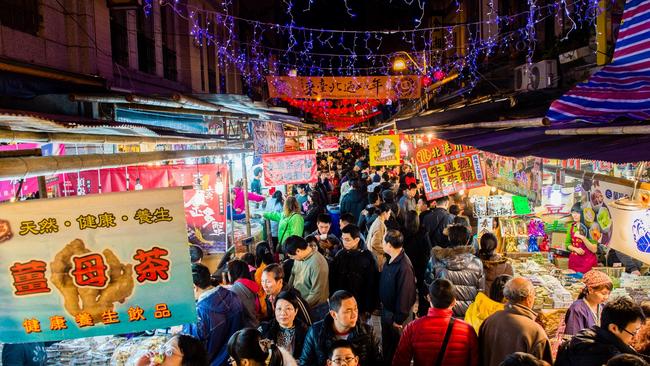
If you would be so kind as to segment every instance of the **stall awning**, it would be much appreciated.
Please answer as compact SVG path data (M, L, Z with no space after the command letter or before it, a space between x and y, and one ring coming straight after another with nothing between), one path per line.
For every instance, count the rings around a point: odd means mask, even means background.
M637 121L643 121L650 120L650 0L628 0L626 4L615 50L613 62L594 74L587 82L581 83L552 104L547 114L550 120L559 126L577 120L599 123L606 123L622 119Z

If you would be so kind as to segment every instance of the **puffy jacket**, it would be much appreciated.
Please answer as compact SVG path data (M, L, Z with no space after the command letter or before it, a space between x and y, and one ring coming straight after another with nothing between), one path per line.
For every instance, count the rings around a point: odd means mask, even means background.
M460 318L464 318L467 309L474 300L479 292L485 291L485 278L483 269L483 265L479 258L470 253L472 252L472 246L460 246L458 247L446 248L436 247L432 249L432 257L429 263L428 276L428 284L439 278L444 278L449 280L455 285L456 305L454 308L454 316Z
M465 315L464 321L472 325L478 335L481 324L490 316L498 311L503 310L505 306L505 304L497 302L491 299L483 293L479 291L474 301L469 307Z
M313 324L307 333L303 348L302 354L297 363L302 366L319 366L326 365L327 358L327 354L332 345L338 339L334 331L333 318L329 313L324 319ZM359 365L380 365L382 361L379 351L379 342L375 335L372 327L358 320L356 325L351 331L347 339L353 346L359 358Z
M183 326L183 333L191 335L202 341L208 355L208 360L211 366L221 366L227 364L228 354L226 345L232 334L244 327L242 319L243 315L243 306L235 293L220 286L201 296L197 304L197 322L193 324L187 324Z
M556 361L555 366L563 366L592 365L596 366L605 365L610 358L622 353L632 354L640 356L634 349L624 343L612 333L605 329L595 326L594 327L582 330L571 339L562 344L559 348Z
M501 257L499 254L494 254L489 260L481 259L483 265L485 276L485 288L484 293L489 296L491 285L498 276L504 274L513 275L513 270L512 266L505 257Z
M350 213L354 216L355 220L358 220L361 212L367 205L367 197L363 193L356 190L352 189L341 199L340 208L340 214Z
M244 318L243 320L246 327L255 327L259 326L258 315L261 311L261 307L258 295L259 288L258 284L254 281L246 279L238 279L229 289L236 294L244 307Z
M330 292L332 293L338 290L346 290L353 294L357 302L360 313L371 312L377 308L378 304L378 287L379 273L375 259L368 250L350 250L342 249L335 257L330 267ZM362 247L361 241L358 247Z
M293 350L292 355L295 359L301 356L306 335L309 327L299 319L295 319L294 324ZM281 327L277 321L274 319L270 321L261 323L259 329L262 335L262 339L269 339L278 344L278 337L281 332Z
M293 213L286 217L284 215L282 212L266 212L262 215L267 219L279 222L278 229L278 242L282 247L285 240L292 235L303 236L304 226L304 220L301 214Z
M309 209L307 211L304 216L304 232L311 232L317 229L317 221L318 215L324 212L323 206L313 205L309 205Z
M234 209L237 213L241 213L245 211L245 201L244 192L241 187L234 187L235 198L233 204ZM265 200L264 196L257 194L253 192L248 192L248 197L249 201L261 202Z
M412 359L414 366L433 365L438 356L453 312L448 309L442 309L430 308L427 316L418 319L407 325L400 339L393 361L392 366L409 366ZM478 341L477 336L470 324L456 318L444 355L442 364L446 366L478 366Z

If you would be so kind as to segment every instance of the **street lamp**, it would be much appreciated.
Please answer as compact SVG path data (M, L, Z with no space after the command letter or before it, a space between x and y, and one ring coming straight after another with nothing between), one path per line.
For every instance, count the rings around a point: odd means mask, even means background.
M398 51L394 53L395 57L393 60L392 69L397 72L407 70L407 61L403 58L397 55L402 55L406 57L417 69L422 75L426 74L426 69L427 67L426 62L426 58L423 54L423 66L420 66L413 58L410 54L404 51Z

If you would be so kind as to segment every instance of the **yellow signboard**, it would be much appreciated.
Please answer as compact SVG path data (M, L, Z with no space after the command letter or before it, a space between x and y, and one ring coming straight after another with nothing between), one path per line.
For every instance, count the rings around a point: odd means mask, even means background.
M380 135L378 136L368 136L369 150L369 158L371 166L388 165L400 165L400 140L399 135Z
M378 76L356 77L326 77L314 76L300 77L278 76L267 76L267 80L270 96L274 98L331 99L420 99L421 88L420 77L415 75L403 75L401 76Z

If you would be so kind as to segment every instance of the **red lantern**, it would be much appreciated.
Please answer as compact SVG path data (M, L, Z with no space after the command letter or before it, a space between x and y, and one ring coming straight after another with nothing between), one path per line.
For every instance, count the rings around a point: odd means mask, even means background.
M427 75L426 75L421 78L421 82L424 87L427 87L432 84L432 78Z
M445 78L446 75L445 72L441 71L442 70L438 70L433 73L434 80L439 81Z

